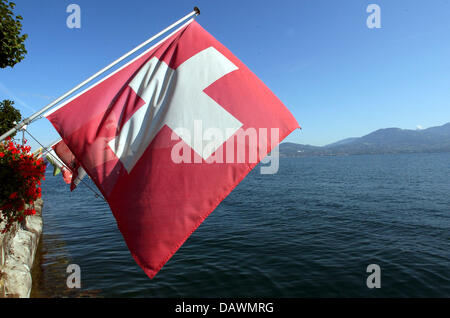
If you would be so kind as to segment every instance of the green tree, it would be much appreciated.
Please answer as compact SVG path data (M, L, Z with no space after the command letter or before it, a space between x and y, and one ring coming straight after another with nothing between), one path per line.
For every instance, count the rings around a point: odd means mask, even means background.
M0 104L0 135L2 135L8 131L16 125L16 123L19 123L21 119L21 115L19 110L18 110L13 106L15 102L8 100L3 100ZM14 134L10 136L13 138Z
M8 66L12 67L17 63L24 59L24 57L27 52L25 48L24 43L27 37L27 34L21 35L22 26L21 22L22 18L20 15L15 16L12 10L13 10L16 4L5 0L0 0L0 68L5 68Z

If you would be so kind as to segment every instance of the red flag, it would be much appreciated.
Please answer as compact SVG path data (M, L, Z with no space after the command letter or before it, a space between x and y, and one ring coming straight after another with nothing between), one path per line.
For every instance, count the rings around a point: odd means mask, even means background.
M201 223L267 153L299 125L296 120L279 100L247 67L195 21L177 32L115 72L64 104L47 116L72 152L106 198L132 255L150 278L154 276ZM257 132L258 143L248 141L253 130ZM275 141L267 145L268 140Z
M65 165L68 169L63 167L62 171L64 180L66 183L71 185L70 189L73 191L86 174L85 170L83 168L80 163L73 154L63 140L52 146L53 149L58 157Z
M60 141L54 145L52 147L59 159L71 170L75 170L76 168L79 164L77 160L73 154L64 142L62 139L61 141Z
M73 176L71 171L64 167L62 167L61 170L63 178L63 179L67 184L71 184L72 182L72 178Z

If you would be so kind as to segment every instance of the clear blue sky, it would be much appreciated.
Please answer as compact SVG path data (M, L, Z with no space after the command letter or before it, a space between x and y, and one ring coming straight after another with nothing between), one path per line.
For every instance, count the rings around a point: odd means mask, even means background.
M0 99L13 99L23 115L28 116L141 42L192 10L196 4L203 12L196 20L227 47L264 81L292 112L304 129L290 135L286 140L305 144L322 145L348 137L361 136L379 128L394 127L414 129L419 125L425 128L450 122L450 18L450 1L441 0L423 1L400 0L300 1L229 0L225 1L197 0L160 1L138 0L117 1L93 0L14 0L17 4L15 12L23 16L24 31L30 35L26 43L28 53L24 61L11 68L0 70ZM33 124L30 130L45 144L57 139L57 134L45 118ZM72 3L80 5L82 12L82 29L66 28L66 7ZM381 29L368 29L366 8L371 2L381 6Z

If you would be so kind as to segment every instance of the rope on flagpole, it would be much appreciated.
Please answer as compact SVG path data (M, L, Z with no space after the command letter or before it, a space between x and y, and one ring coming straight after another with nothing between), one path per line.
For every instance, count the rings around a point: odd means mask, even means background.
M200 13L199 7L195 7L193 11L185 16L150 38L139 45L127 53L123 55L113 62L96 73L61 96L40 110L29 117L25 119L7 132L0 136L0 142L2 141L15 132L21 130L25 126L31 123L45 112L55 106L62 101L82 87L91 81L104 73L131 55L154 40L179 24L193 16L198 16Z
M100 198L107 202L105 198L94 189L86 182L82 179L79 180L89 189L89 190L93 192L96 198ZM67 169L73 173L72 171L65 163L60 160L60 158L54 155L50 152L48 150L47 155L49 155ZM24 129L22 130L25 132L36 142L44 149L47 149L48 147L43 146L28 130Z

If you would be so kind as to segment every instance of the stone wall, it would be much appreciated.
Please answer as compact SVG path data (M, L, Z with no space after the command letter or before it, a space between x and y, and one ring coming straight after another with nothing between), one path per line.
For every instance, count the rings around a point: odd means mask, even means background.
M42 211L43 201L39 198L35 203L36 214L32 216L27 216L23 222L11 228L9 232L5 234L0 234L0 298L11 297L19 297L21 298L30 296L32 283L31 270L42 231L43 224L42 219Z

